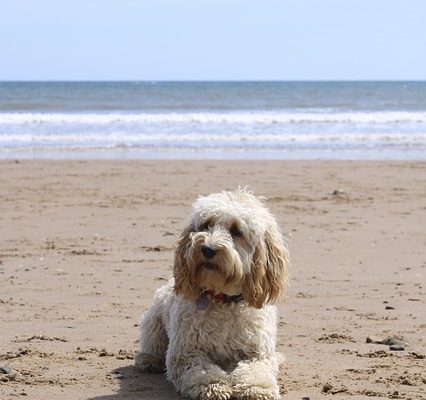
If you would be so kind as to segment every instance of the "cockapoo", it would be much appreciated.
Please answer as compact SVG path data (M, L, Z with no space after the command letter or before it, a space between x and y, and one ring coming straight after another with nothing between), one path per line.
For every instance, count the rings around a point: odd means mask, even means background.
M276 308L273 304L282 294L286 285L288 253L275 219L258 198L247 191L241 189L234 192L222 192L199 198L194 204L191 219L177 243L174 264L174 279L157 291L153 306L143 315L140 332L140 351L136 357L136 365L140 370L148 372L166 372L167 377L181 394L192 399L280 399L277 377L279 369L279 358L276 352Z

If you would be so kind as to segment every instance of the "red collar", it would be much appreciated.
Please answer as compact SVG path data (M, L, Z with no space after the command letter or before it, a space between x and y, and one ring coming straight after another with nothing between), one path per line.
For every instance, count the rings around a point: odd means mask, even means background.
M242 294L230 296L226 294L222 293L217 293L213 290L207 290L202 292L199 297L196 301L196 306L198 310L204 310L208 308L210 301L213 301L224 304L228 304L232 302L239 303L244 299Z

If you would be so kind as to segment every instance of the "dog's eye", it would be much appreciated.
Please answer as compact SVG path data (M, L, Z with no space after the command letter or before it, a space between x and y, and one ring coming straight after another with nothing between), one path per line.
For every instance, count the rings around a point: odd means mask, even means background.
M233 226L230 228L230 232L231 236L236 237L240 237L242 236L242 232L239 230L237 226Z
M204 231L208 230L212 225L213 227L213 225L212 221L209 220L203 223L199 226L199 231Z

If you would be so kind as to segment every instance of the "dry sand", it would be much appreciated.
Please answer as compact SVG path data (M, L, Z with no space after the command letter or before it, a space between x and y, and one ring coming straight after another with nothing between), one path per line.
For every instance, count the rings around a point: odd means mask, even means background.
M426 395L425 365L426 297L426 162L345 162L85 161L0 161L0 398L117 400L122 399L178 399L171 384L161 375L141 375L132 368L140 315L151 303L153 293L171 274L174 242L186 222L192 201L200 194L248 185L258 194L266 196L268 206L276 216L288 240L292 259L291 286L284 302L280 304L279 349L288 356L280 377L283 399L364 399L379 398L424 399ZM367 336L380 340L395 336L402 338L404 351L392 351L386 344L366 343Z

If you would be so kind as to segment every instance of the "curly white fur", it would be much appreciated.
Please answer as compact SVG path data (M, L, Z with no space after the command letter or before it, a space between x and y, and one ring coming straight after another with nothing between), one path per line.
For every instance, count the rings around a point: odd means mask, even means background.
M287 276L288 254L275 220L259 199L243 189L235 192L223 192L199 198L194 204L191 220L178 242L175 254L174 277L169 283L158 290L152 307L143 315L140 334L141 349L136 358L136 364L141 371L161 372L165 370L168 378L182 395L195 399L280 399L277 381L278 359L276 351L276 308L273 304L284 291Z

